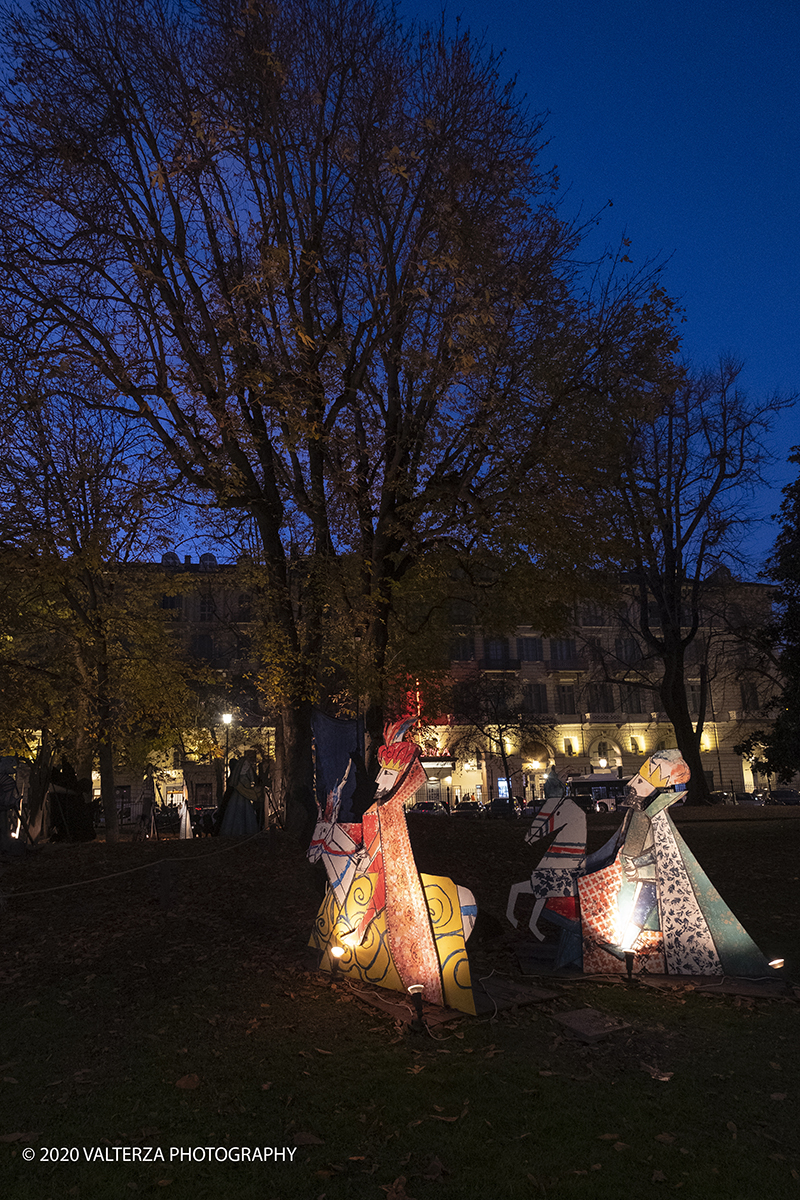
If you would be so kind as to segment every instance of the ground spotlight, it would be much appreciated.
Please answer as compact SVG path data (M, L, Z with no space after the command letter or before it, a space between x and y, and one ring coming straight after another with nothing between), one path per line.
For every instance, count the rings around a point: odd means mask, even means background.
M411 1030L415 1032L421 1032L425 1031L426 1027L423 1016L423 999L424 985L419 983L408 985L408 991L414 1004L415 1014L410 1023Z
M345 949L339 945L335 945L330 948L330 956L333 960L333 964L331 972L331 980L333 981L338 975L340 961L345 953Z

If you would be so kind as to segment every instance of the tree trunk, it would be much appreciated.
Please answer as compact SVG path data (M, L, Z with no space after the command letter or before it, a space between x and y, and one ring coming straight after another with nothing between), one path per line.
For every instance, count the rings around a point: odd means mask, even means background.
M701 756L699 731L695 730L689 710L685 684L685 667L681 647L666 648L664 654L665 671L660 690L661 700L668 718L673 726L678 749L691 772L691 790L694 803L708 803L709 789Z
M386 663L389 634L389 601L384 597L379 604L379 611L370 623L365 641L366 645L367 681L364 715L365 727L365 745L364 756L368 776L373 777L377 775L378 767L377 752L383 744L383 733L386 720L386 698L385 691Z
M105 820L105 837L106 843L117 843L120 839L119 817L116 804L112 746L108 741L102 741L98 748L101 797L102 808Z
M288 832L303 845L307 845L313 832L317 817L313 783L312 739L311 724L311 703L306 701L293 706L287 706L279 714L276 726L276 790L285 813L285 826Z
M364 721L365 727L365 738L364 759L368 777L376 776L378 762L377 757L378 750L383 743L383 730L385 722L385 710L382 699L373 694L368 697L365 707Z
M78 779L88 779L90 784L90 801L92 797L92 790L91 785L94 760L93 749L87 731L90 727L91 721L88 704L86 702L86 692L79 697L77 704L77 718L76 723L77 729L74 744L74 764Z
M120 831L115 792L113 755L112 720L112 709L109 697L109 682L108 663L103 657L97 666L98 694L97 712L98 716L98 751L101 797L101 803L105 820L105 843L117 843L120 839Z
M50 814L47 800L52 774L53 751L50 745L49 732L45 726L41 733L41 741L30 769L26 809L29 829L32 838L35 842L47 840L50 834Z
M497 738L501 761L503 765L504 775L508 792L508 796L510 803L512 798L510 771L504 740L502 734ZM498 783L498 795L499 793L499 781Z

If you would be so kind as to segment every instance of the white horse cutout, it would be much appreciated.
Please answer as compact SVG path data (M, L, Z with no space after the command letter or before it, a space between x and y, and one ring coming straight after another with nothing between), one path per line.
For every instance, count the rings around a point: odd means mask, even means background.
M545 935L538 927L538 920L548 900L555 898L575 901L577 916L577 878L584 865L586 853L586 816L584 811L565 795L565 785L552 770L545 781L545 803L533 821L525 839L529 844L556 835L554 839L528 880L511 886L507 906L507 917L514 927L519 927L514 912L519 894L529 894L536 897L528 928L541 941Z

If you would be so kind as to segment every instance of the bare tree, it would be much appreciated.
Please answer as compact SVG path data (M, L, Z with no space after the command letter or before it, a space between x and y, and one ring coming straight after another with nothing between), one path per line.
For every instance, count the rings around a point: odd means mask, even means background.
M628 603L616 652L600 654L604 676L636 688L654 689L673 728L678 747L692 771L692 789L700 800L709 793L700 756L700 740L710 701L710 657L718 643L714 631L729 632L722 583L727 563L735 562L742 534L750 522L748 499L767 457L763 439L775 411L784 403L774 396L764 403L751 400L737 387L742 364L723 359L716 370L688 375L654 420L629 423L630 451L622 471L609 490L610 515L617 537L616 555ZM698 693L689 704L687 677L699 677Z
M765 701L762 715L772 718L769 726L751 734L736 750L751 758L756 769L785 783L793 779L800 769L800 477L784 487L780 515L780 529L765 573L775 584L776 610L771 620L756 623L750 632L755 650L764 664ZM800 467L800 446L795 446L789 455L789 462Z
M515 671L476 671L454 682L452 692L453 728L448 745L449 752L461 758L481 754L499 758L510 793L514 776L520 773L521 768L511 768L512 755L522 756L524 747L535 742L547 742L554 726L529 709L524 687Z
M391 5L375 0L289 0L284 4L147 0L35 0L29 11L6 15L6 33L16 74L6 93L0 137L0 266L9 294L34 325L42 353L62 355L101 375L118 396L117 412L148 425L189 484L248 517L257 529L264 575L263 611L278 718L278 756L290 825L301 834L313 821L309 710L317 690L325 611L343 556L359 563L353 620L364 623L363 651L381 680L395 585L428 548L444 538L491 541L520 509L520 486L533 480L562 427L601 427L591 414L607 410L612 379L620 402L654 389L674 348L670 306L650 268L621 287L584 288L576 253L582 231L557 212L553 177L541 164L542 125L498 78L499 61L464 34L448 41L443 26L401 28ZM366 701L368 740L376 747L383 718L379 685Z

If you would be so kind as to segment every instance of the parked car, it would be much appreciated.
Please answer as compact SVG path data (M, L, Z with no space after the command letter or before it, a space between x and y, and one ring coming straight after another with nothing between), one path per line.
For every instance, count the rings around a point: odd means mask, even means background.
M503 798L497 797L492 799L486 811L487 818L494 819L515 819L519 814L513 799L509 797Z
M737 802L734 793L722 790L715 790L710 793L710 797L713 804L718 805L723 805L734 806Z
M448 815L448 810L441 802L435 801L420 801L409 809L409 813L423 815Z
M451 813L452 816L457 817L476 819L484 817L484 807L479 801L461 801Z
M765 802L763 795L759 793L747 792L735 792L734 795L736 803L741 806L762 806Z
M800 805L800 791L792 788L784 788L782 789L775 789L771 791L769 799L769 804L782 805Z
M683 793L685 806L712 806L735 805L736 801L733 793L719 790L713 791L707 794L700 794L695 792L690 784L686 792Z

